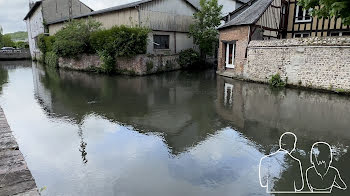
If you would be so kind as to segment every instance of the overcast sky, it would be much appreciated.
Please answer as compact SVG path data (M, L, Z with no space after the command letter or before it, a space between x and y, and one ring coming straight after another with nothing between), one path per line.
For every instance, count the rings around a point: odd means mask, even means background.
M19 31L26 31L26 26L24 21L23 20L24 16L26 15L29 10L29 0L0 0L0 26L2 26L4 33L9 33ZM86 3L88 6L95 10L103 9L109 7L126 3L132 2L138 0L82 0L82 2Z

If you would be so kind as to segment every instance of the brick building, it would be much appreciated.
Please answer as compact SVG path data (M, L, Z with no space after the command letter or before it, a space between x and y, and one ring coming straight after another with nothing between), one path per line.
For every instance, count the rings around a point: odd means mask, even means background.
M218 72L228 71L238 77L242 74L243 67L246 61L247 55L247 49L248 45L251 40L260 40L280 37L283 29L285 29L285 24L281 22L286 18L285 9L286 11L287 4L283 3L283 0L252 0L234 11L225 17L226 22L223 26L219 27L220 34L219 39L218 66Z
M226 23L219 28L220 35L219 40L218 65L218 74L227 73L232 76L238 77L242 76L247 57L247 48L251 40L259 40L306 37L314 36L343 36L350 35L350 27L342 24L340 18L319 18L310 16L309 11L305 10L297 4L297 0L252 0L224 17Z

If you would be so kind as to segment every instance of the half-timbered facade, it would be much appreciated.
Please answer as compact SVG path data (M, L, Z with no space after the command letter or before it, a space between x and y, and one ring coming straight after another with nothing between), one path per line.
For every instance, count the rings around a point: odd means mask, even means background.
M350 36L350 26L341 24L341 18L333 18L329 19L325 18L312 17L307 10L303 10L302 6L297 5L297 0L288 0L289 7L288 26L286 33L286 38L304 37L315 36Z

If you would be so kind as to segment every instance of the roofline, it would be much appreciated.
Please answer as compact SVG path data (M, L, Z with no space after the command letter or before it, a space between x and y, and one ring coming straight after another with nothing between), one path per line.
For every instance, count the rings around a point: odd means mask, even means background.
M84 5L88 8L93 12L94 11L91 7L79 0L80 3Z
M74 17L71 19L78 19L87 17L92 16L108 13L114 12L127 9L131 9L146 3L152 2L154 0L141 0L131 3L123 4L121 5L103 9L102 10L98 10L90 13ZM68 21L70 19L68 18L64 18L66 19L62 19L54 21L48 23L46 24L51 25ZM198 11L200 9L198 9L191 3L186 0L182 0L184 1L190 5L193 8ZM119 8L117 7L121 7L123 8L113 10L112 8ZM128 5L133 5L131 6L127 6ZM126 6L126 7L122 7L122 6Z
M37 8L37 7L41 5L42 1L38 1L36 2L35 2L33 6L26 15L23 20L27 20L27 18L28 18L34 13Z
M233 27L249 26L253 25L251 24L239 24L241 25L237 25L223 26L218 28L219 31L222 30Z
M261 17L266 11L269 7L274 1L275 0L270 0L270 2L266 7L264 11L258 16L260 17L256 17L258 18L251 24L255 24Z
M190 2L187 0L183 0L186 2L190 5L191 5L191 8L192 6L195 10L199 11L201 9L198 8Z
M261 17L266 11L270 5L271 5L274 0L270 0L270 2L266 7L264 11L251 23L236 25L232 25L224 26L227 24L225 24L222 26L217 29L219 30L224 29L228 27L237 26L242 26L255 24ZM234 14L249 5L250 6L252 6L251 2L258 1L256 0L250 0L250 1L240 7L227 15L225 17L229 15ZM233 20L232 18L230 21ZM248 6L247 10L249 8ZM244 11L241 13L242 14Z
M142 4L147 3L153 1L151 0L141 0L134 2L120 5L107 8L99 10L89 13L78 16L73 17L72 19L78 19L87 17L92 16L108 13L109 13L126 9L131 9L136 7ZM47 23L49 25L65 22L69 20L71 18L64 18L66 19L62 19L54 21ZM127 7L122 7L122 6L126 6ZM121 7L119 10L118 7ZM128 6L129 5L131 6ZM113 9L114 8L116 9Z
M248 2L243 4L243 5L231 12L227 15L226 16L233 14L239 11L254 1L257 1L255 0L251 0Z

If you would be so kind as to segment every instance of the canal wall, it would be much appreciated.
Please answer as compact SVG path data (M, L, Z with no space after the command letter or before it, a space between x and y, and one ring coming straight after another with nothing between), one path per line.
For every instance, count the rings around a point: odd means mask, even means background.
M341 92L346 91L350 91L350 37L312 37L308 38L304 38L262 41L251 41L248 47L247 56L247 62L244 68L241 76L243 79L267 83L272 75L279 74L288 84L305 87L319 89Z
M16 141L8 124L2 108L0 108L0 195L18 195L35 196L39 195L34 178L29 170L22 154Z
M16 60L31 59L31 55L29 49L21 49L17 50L0 50L0 61L3 60Z
M150 55L142 54L131 57L116 57L116 63L115 68L117 72L122 74L129 75L139 75L139 76L157 73L161 72L177 70L181 69L181 66L177 63L178 55ZM60 68L65 68L82 71L86 71L95 70L101 67L101 62L99 56L95 54L91 55L84 54L76 58L59 58L58 64Z

